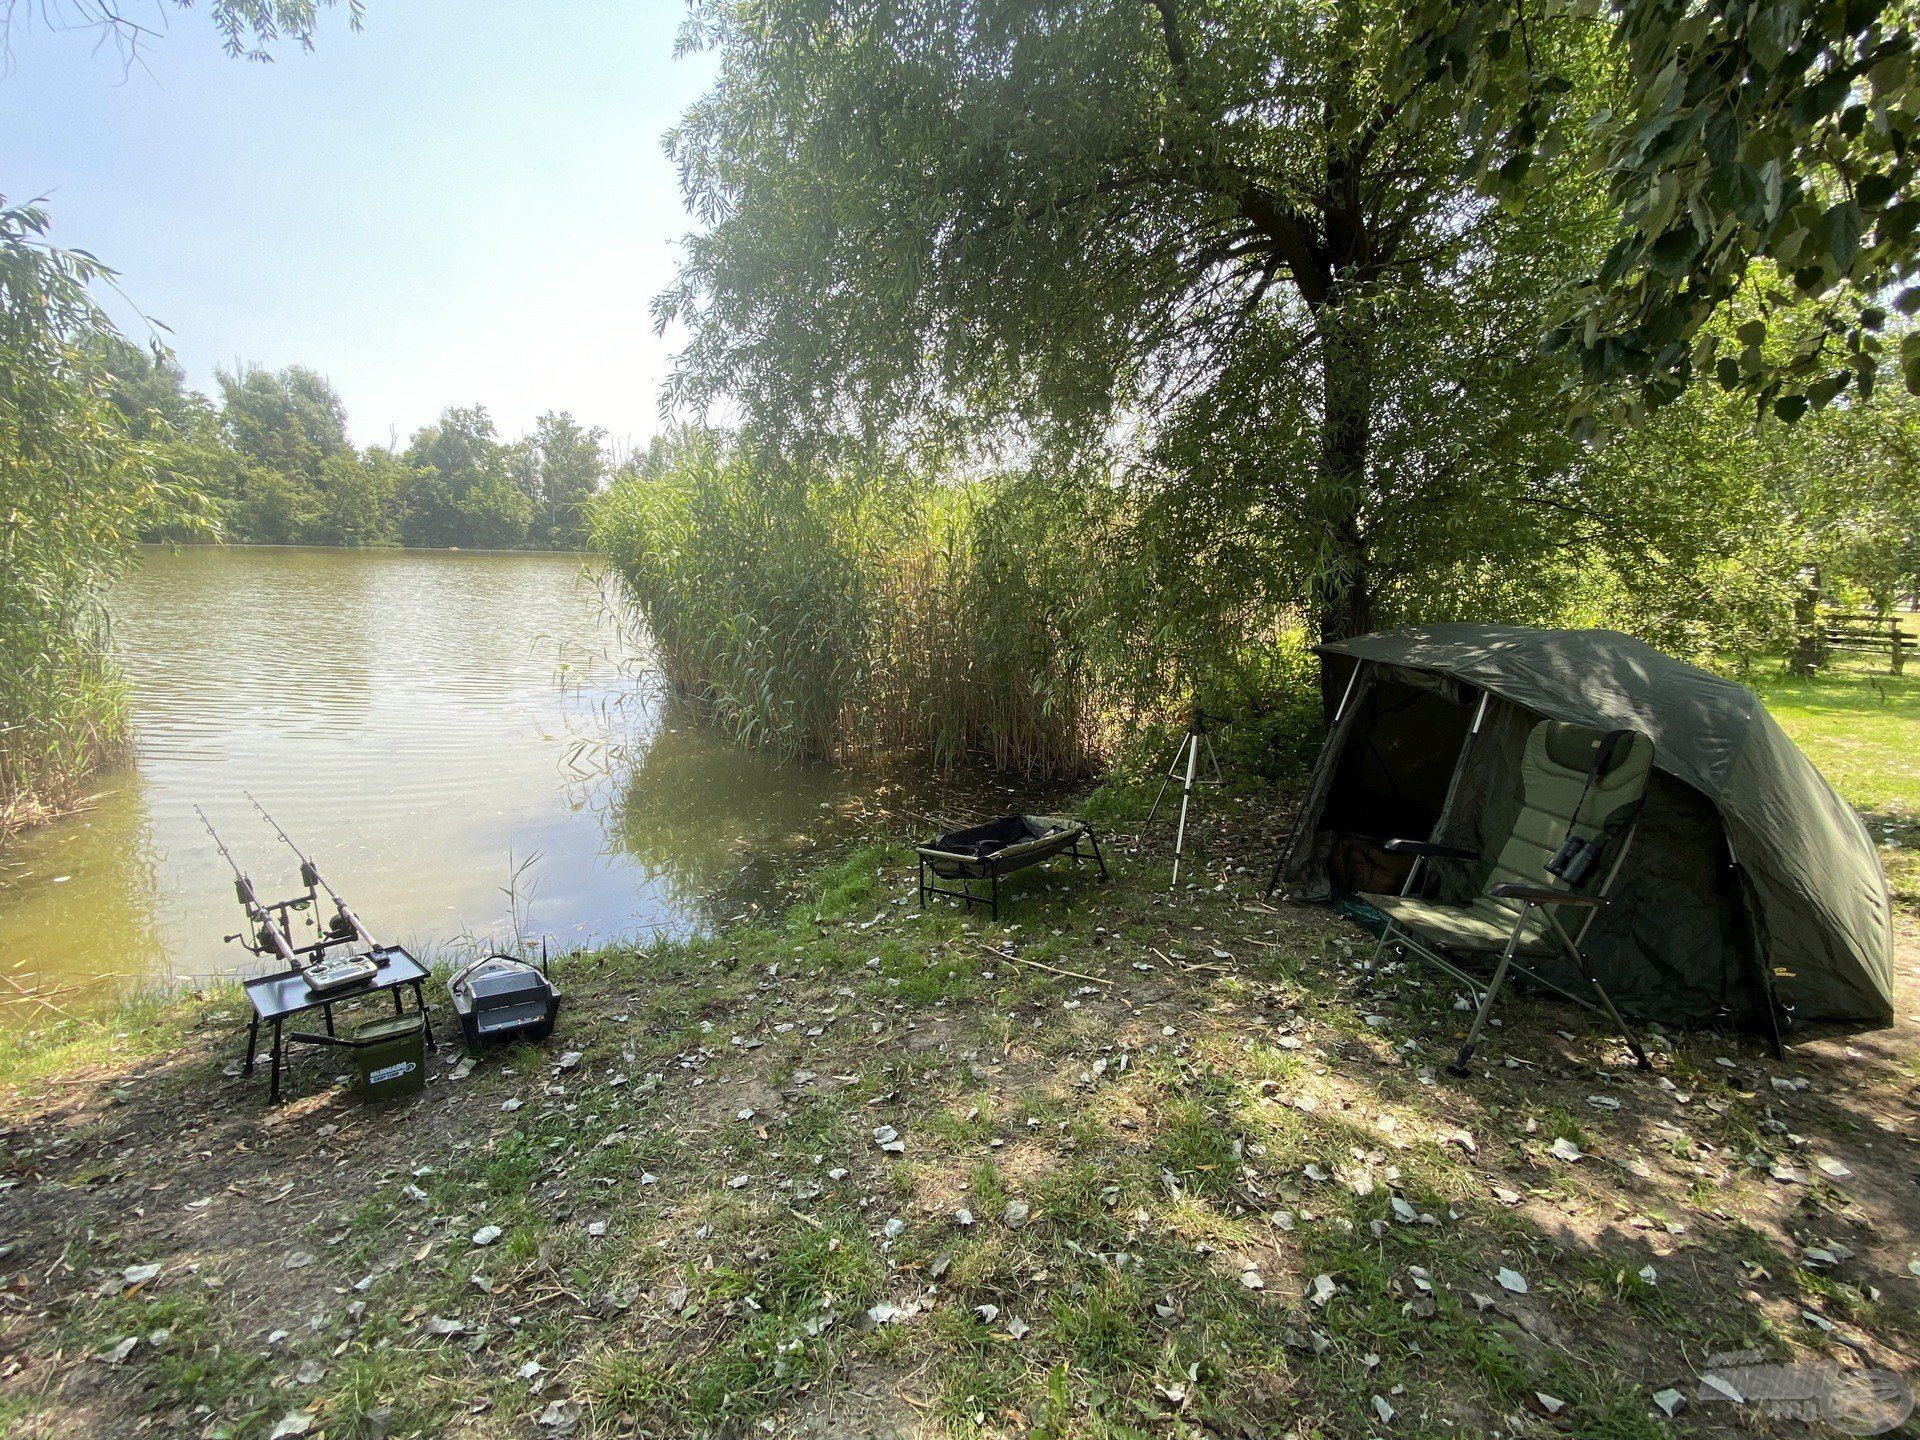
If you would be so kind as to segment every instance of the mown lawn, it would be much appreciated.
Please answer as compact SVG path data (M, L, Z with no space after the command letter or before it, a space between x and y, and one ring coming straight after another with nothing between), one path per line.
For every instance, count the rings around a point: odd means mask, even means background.
M1814 679L1802 679L1771 668L1755 676L1752 683L1778 722L1851 804L1870 816L1896 816L1908 821L1920 816L1920 655L1916 655L1903 676L1891 676L1882 662L1876 666L1856 657L1839 661Z

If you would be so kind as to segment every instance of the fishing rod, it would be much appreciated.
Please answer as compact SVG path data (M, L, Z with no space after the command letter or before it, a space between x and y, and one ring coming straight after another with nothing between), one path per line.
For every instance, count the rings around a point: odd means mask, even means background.
M328 929L335 939L354 937L371 949L380 948L379 943L355 913L325 879L317 865L298 845L250 792L242 791L249 801L299 860L301 880L312 892L316 886L325 892L335 905L338 914Z
M308 896L269 904L259 900L250 878L238 863L200 806L193 807L216 846L233 871L236 896L254 929L252 936L244 932L224 937L228 941L243 940L248 948L258 955L273 951L290 966L298 967L299 961L289 934L290 926L289 911L312 904L311 886ZM280 912L278 925L272 914L276 909Z

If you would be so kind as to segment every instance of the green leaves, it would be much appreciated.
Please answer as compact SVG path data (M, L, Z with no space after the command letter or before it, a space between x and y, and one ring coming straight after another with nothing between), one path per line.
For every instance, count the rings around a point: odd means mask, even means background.
M94 258L49 244L46 214L36 206L10 207L0 198L0 732L0 835L25 810L59 803L86 774L118 751L124 741L124 699L107 648L102 595L133 554L142 530L168 524L193 525L204 520L194 497L163 465L164 425L139 438L116 403L113 363L129 349L95 304L88 288L110 275Z
M1920 213L1909 156L1920 133L1920 83L1911 4L1820 5L1719 0L1683 7L1662 0L1610 0L1599 11L1630 101L1594 111L1588 161L1607 182L1621 236L1596 282L1564 297L1577 323L1555 331L1573 338L1589 388L1582 408L1629 418L1675 394L1691 378L1689 352L1671 341L1698 333L1770 263L1818 303L1826 335L1854 356L1850 383L1868 385L1878 359L1863 343L1862 307L1920 271ZM1520 29L1536 40L1582 22L1563 0L1477 0L1465 5L1434 0L1421 8L1402 81L1410 86L1442 54L1482 111L1490 190L1509 200L1515 155L1535 150L1541 107L1568 104L1565 64L1534 67L1520 93L1496 74L1493 29ZM1734 383L1774 413L1796 418L1809 407L1774 401L1795 394L1814 406L1829 398L1833 371L1812 351L1796 349L1739 374Z

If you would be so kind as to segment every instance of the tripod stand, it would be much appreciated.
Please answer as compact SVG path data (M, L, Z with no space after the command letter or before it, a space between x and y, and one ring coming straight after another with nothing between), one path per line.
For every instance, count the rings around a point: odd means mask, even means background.
M1192 709L1186 732L1165 775L1143 828L1151 825L1170 782L1178 774L1184 774L1171 887L1177 884L1190 801L1195 784L1222 785L1223 778L1211 741L1206 732L1206 715L1197 705ZM1210 779L1196 779L1198 758L1204 744L1212 774Z

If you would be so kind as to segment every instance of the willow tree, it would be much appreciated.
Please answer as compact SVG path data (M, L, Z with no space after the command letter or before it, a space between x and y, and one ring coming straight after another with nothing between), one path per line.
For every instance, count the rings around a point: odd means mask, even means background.
M124 744L123 697L108 654L102 596L130 558L143 529L189 523L199 514L195 496L167 470L153 434L137 440L115 398L117 378L108 365L120 342L88 290L111 274L90 257L49 245L43 211L0 201L0 836L63 803L83 776Z
M1575 357L1588 383L1582 409L1609 400L1630 421L1674 399L1703 373L1789 424L1851 388L1869 399L1882 368L1896 368L1920 395L1920 329L1890 331L1888 305L1909 316L1920 310L1920 70L1919 5L1900 0L1416 0L1405 19L1412 36L1399 73L1410 95L1442 83L1469 99L1478 139L1474 169L1487 192L1517 196L1568 143L1586 148L1614 203L1607 254L1567 295L1548 342ZM1623 77L1619 100L1599 115L1568 113L1581 77L1562 63L1568 31L1601 35ZM1748 316L1731 337L1712 323L1743 302ZM1793 319L1793 343L1783 345L1769 318L1783 311Z
M1539 451L1560 428L1548 407L1559 377L1536 354L1545 298L1587 263L1578 176L1522 212L1505 211L1472 188L1469 140L1443 77L1430 86L1402 74L1410 37L1393 3L1320 6L1293 0L1150 0L1088 8L1045 0L892 0L853 9L803 0L722 1L695 12L690 41L719 51L719 82L668 141L701 227L659 315L690 330L668 398L698 411L722 399L760 433L789 440L845 435L940 445L1016 440L1030 446L1111 446L1156 477L1159 490L1200 500L1217 483L1234 493L1219 525L1255 521L1295 547L1302 599L1322 637L1348 636L1374 623L1381 548L1405 547L1391 527L1413 524L1473 547L1476 528L1514 528L1513 513L1475 503L1558 471Z

